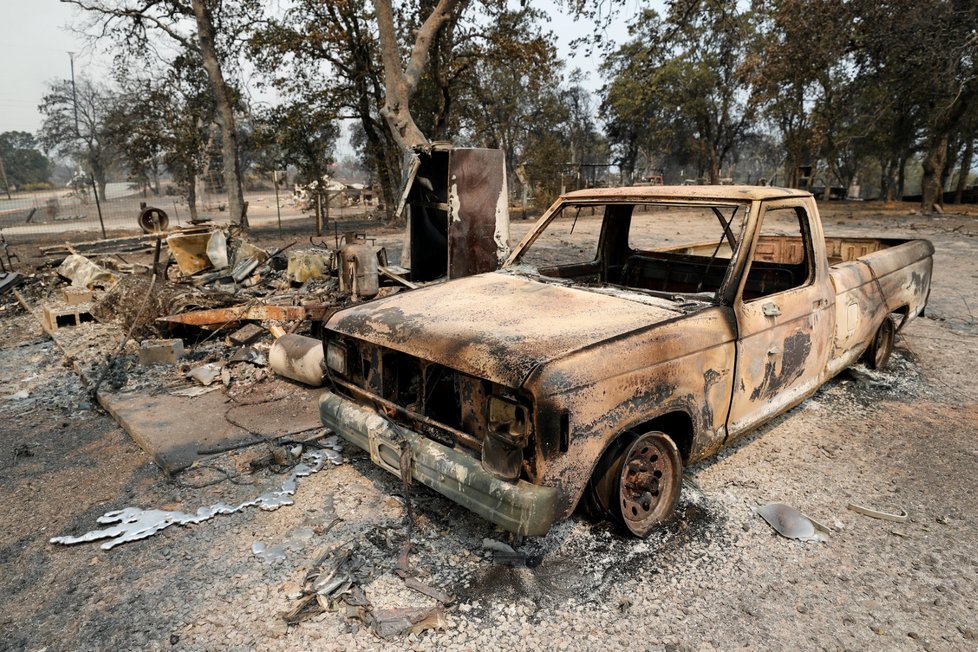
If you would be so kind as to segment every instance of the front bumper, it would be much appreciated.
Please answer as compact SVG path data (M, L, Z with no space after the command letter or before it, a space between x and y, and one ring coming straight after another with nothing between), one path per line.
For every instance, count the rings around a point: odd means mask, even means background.
M401 444L406 442L411 448L413 478L504 529L522 535L538 536L546 534L558 517L558 492L555 488L535 485L522 480L512 483L496 478L483 469L479 460L440 444L402 426L394 427L384 416L349 399L327 391L320 397L320 412L322 423L337 434L368 452L375 464L400 477L399 460Z

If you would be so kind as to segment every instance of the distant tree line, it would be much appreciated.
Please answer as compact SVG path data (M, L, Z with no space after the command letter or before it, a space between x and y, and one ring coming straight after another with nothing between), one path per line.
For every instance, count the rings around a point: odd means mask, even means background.
M0 132L0 183L3 183L4 190L8 195L12 190L29 188L46 185L49 180L52 166L50 160L39 150L39 146L34 136L28 132L18 131Z
M892 200L906 193L908 176L920 170L924 209L934 209L952 179L960 191L968 181L978 130L978 4L970 0L754 0L673 0L663 14L646 8L632 19L627 43L611 43L601 37L625 0L559 0L558 7L595 27L593 37L575 44L602 59L603 89L593 97L578 72L565 70L546 16L535 4L490 0L300 0L273 6L253 0L63 0L79 7L89 35L116 58L115 79L96 82L81 77L72 96L69 81L54 82L39 108L46 120L37 140L47 152L78 161L104 193L106 170L120 165L147 188L158 188L160 173L170 174L193 207L196 177L220 169L232 216L241 219L243 173L293 166L304 181L320 179L333 159L341 124L351 125L351 141L391 217L397 199L405 154L436 140L503 149L512 186L525 184L543 201L561 191L570 175L614 163L621 183L637 182L663 168L670 183L686 178L718 182L736 166L786 185L798 185L801 173L846 188L856 179L879 178L879 195ZM277 98L272 107L254 101L252 92L261 89Z
M956 167L958 196L969 176L978 129L978 4L972 0L759 0L749 4L726 0L673 0L664 16L646 9L631 26L632 40L612 50L604 68L608 79L601 106L608 137L625 172L633 172L641 157L687 165L697 174L717 183L723 168L743 154L757 153L758 143L774 140L785 185L797 185L800 171L812 168L829 182L848 188L858 173L874 167L880 181L880 197L891 200L904 194L907 165L921 166L922 204L927 211L943 201L943 190Z

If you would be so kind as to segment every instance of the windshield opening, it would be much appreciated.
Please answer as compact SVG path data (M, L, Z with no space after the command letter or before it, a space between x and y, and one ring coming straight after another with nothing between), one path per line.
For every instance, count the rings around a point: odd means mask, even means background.
M543 227L538 226L531 242L520 251L511 264L526 272L552 279L560 279L583 285L621 287L665 297L687 296L713 298L722 284L742 233L749 203L707 204L651 203L568 203L558 208Z

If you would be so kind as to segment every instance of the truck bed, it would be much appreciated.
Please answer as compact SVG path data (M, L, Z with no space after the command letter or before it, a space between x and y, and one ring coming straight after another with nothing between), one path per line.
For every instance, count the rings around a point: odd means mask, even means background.
M929 294L933 247L929 241L916 239L826 236L825 241L830 278L835 291L835 330L828 372L830 376L854 362L861 354L885 315L898 314L901 318L899 329L923 312ZM765 270L765 278L772 286L780 283L775 275L779 269L788 270L804 261L801 237L782 235L764 235L759 238L755 254L757 260L770 267ZM718 258L730 258L730 249L725 243L717 250L717 244L708 242L659 250L662 255L709 259L716 250ZM745 296L753 296L753 287L745 287ZM720 279L713 279L715 286Z
M909 242L911 240L890 238L862 238L829 236L825 238L827 256L830 265L851 261L866 255ZM764 235L759 238L756 255L758 259L766 262L795 264L801 261L801 238L796 236L778 235ZM706 242L660 249L660 252L711 257L717 249L716 242ZM729 245L722 243L715 257L730 259L730 250Z
M837 239L835 251L835 260L830 269L830 278L835 289L836 327L829 370L832 375L855 361L865 348L884 316L895 314L902 316L898 328L902 329L909 321L923 313L929 295L934 249L928 240L872 239Z

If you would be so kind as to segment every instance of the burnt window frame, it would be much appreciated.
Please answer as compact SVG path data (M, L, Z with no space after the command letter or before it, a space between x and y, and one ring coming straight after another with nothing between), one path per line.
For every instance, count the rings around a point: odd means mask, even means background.
M746 258L737 291L737 300L746 305L790 292L797 291L812 287L817 279L817 273L811 220L806 207L800 200L775 200L769 203L761 202L756 219L756 226L750 243L749 254ZM793 211L799 223L799 227L805 252L805 258L803 262L807 262L807 276L804 281L785 289L756 296L748 299L744 297L744 292L752 266L755 261L756 250L761 237L764 226L764 221L768 214L776 211Z

